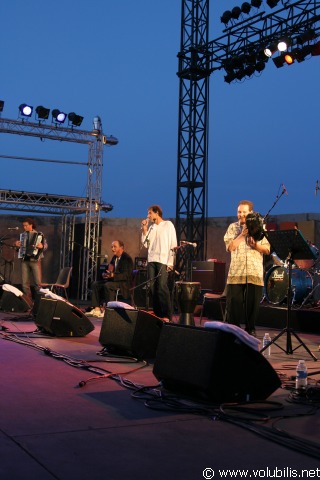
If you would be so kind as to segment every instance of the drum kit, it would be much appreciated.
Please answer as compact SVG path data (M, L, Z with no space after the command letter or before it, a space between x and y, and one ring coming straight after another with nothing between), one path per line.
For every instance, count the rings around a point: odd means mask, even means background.
M308 242L315 259L295 260L292 266L291 291L292 291L292 304L300 308L307 303L314 305L317 304L316 291L319 285L318 278L320 271L317 265L320 260L318 247ZM276 305L280 305L287 301L289 276L289 267L287 261L282 261L274 251L271 255L273 265L267 271L265 275L264 286L264 293L262 301L265 299L271 304Z

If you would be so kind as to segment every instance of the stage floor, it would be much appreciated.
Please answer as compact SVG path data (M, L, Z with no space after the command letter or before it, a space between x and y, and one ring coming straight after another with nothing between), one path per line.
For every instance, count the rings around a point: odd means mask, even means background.
M1 413L0 440L1 451L0 480L50 479L69 480L109 480L150 478L154 480L168 478L191 479L230 477L221 471L228 469L247 471L247 476L270 476L286 478L300 476L302 469L309 470L310 476L319 467L320 451L319 431L320 427L320 398L317 386L320 376L320 361L314 361L302 346L290 355L273 344L269 361L281 378L282 384L263 404L248 406L251 414L230 407L195 403L172 394L169 402L164 398L159 400L139 388L153 386L156 393L158 382L153 374L153 362L134 362L127 358L108 358L98 355L102 348L99 342L102 320L90 317L95 329L83 337L56 337L36 334L34 321L23 314L12 314L0 312L0 336L1 382L0 409ZM293 394L295 368L299 359L305 359L309 373L309 397L298 397ZM316 357L320 358L318 335L301 331L301 338ZM264 314L276 322L275 310L262 306ZM284 325L273 327L269 323L268 330L273 338ZM258 339L262 339L266 326L257 326ZM286 335L279 338L279 343L286 351ZM199 326L199 315L194 320ZM202 355L202 351L196 351L195 355ZM232 376L225 381L233 382ZM180 321L177 315L173 322Z

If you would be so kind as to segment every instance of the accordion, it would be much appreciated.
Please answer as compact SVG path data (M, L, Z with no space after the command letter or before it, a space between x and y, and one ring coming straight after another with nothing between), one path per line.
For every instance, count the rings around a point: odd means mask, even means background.
M25 260L33 260L35 261L39 259L42 249L37 249L37 244L44 242L44 235L40 232L24 232L20 234L20 239L21 245L18 254L18 258L21 258Z

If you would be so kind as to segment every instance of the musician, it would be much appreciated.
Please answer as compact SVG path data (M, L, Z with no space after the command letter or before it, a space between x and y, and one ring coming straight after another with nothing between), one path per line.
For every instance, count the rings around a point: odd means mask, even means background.
M175 228L172 222L167 220L163 220L163 213L160 205L153 205L148 208L148 218L142 221L141 226L142 234L141 239L142 243L148 250L148 262L147 269L153 303L153 309L156 316L172 321L172 310L168 285L168 272L173 270L174 262L174 251L177 246L177 240ZM152 224L148 227L149 222Z
M101 274L102 278L92 284L92 309L85 315L101 318L104 316L101 306L104 300L107 304L110 301L114 301L117 297L117 291L121 296L121 301L131 304L131 295L130 288L132 287L133 265L133 261L129 254L124 251L124 242L120 240L116 240L112 242L111 247L113 254L114 254L106 270Z
M48 246L44 235L36 230L36 226L35 221L31 218L26 218L22 223L24 231L20 236L20 240L15 241L15 247L19 249L19 253L18 256L21 260L22 290L30 302L32 302L32 295L30 287L30 281L32 276L36 291L40 290L42 280L41 259L44 257L43 252L47 250Z
M253 202L246 200L241 200L238 205L237 213L238 221L230 224L224 237L226 248L231 254L231 261L227 278L227 307L226 322L239 326L245 322L245 330L251 335L256 336L255 326L259 311L259 307L262 296L264 282L263 269L263 255L269 255L270 251L270 245L265 236L258 240L249 235L246 219L247 215L253 211Z

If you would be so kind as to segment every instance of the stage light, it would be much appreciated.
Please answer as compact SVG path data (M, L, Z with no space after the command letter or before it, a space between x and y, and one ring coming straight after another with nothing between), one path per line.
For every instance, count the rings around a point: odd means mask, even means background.
M241 8L237 6L233 8L231 12L232 16L232 19L233 17L236 21L238 19L241 13Z
M83 120L83 117L78 115L73 112L72 112L68 114L68 119L70 123L74 126L80 126Z
M251 5L256 8L260 8L261 4L262 4L262 0L251 0Z
M258 73L261 73L265 68L265 63L264 61L261 61L257 62L257 63L255 68Z
M266 47L265 47L264 51L264 55L269 58L271 58L273 54L277 51L277 44L275 43L273 43Z
M278 4L280 0L267 0L267 2L266 2L269 7L272 8L276 7Z
M54 109L52 112L52 117L54 122L57 123L63 124L65 122L66 118L67 115L59 110L58 109Z
M247 2L244 2L241 7L241 11L246 14L249 14L251 9L251 5Z
M286 51L291 44L291 40L289 38L285 37L284 37L280 39L279 40L277 46L278 50L281 52L282 52Z
M311 52L310 52L312 56L319 56L320 54L320 42L317 42L317 43L311 46Z
M225 25L229 22L232 17L232 14L230 10L226 10L228 11L225 11L221 17L221 22L225 24Z
M35 111L37 115L38 119L42 119L44 120L48 119L50 111L51 110L42 106L37 106L35 110Z
M33 111L33 107L26 104L21 104L19 107L19 111L21 116L30 117L31 117Z
M0 113L3 112L4 105L4 101L0 100Z
M302 44L312 40L315 38L316 38L316 33L314 29L310 29L300 34L297 38L297 44L303 45Z
M274 58L272 58L273 61L276 67L279 68L283 67L284 63L285 62L284 57L283 55L280 55Z
M228 72L230 73L226 73L228 74L224 76L224 80L225 82L230 84L230 83L236 79L236 76L234 72Z
M294 58L293 54L289 53L287 53L284 55L284 59L287 64L290 65L294 63Z

